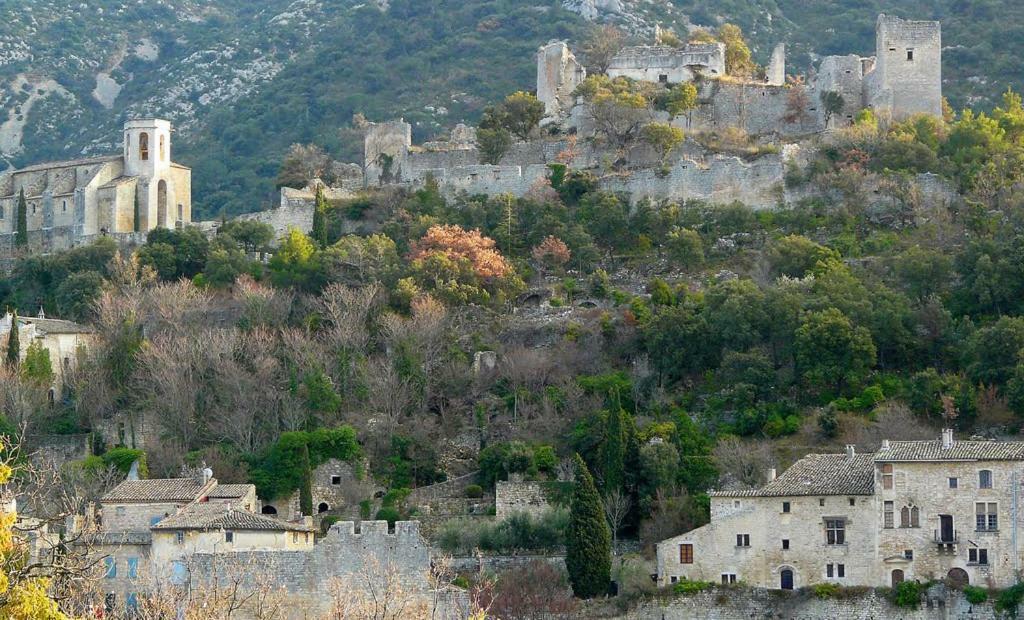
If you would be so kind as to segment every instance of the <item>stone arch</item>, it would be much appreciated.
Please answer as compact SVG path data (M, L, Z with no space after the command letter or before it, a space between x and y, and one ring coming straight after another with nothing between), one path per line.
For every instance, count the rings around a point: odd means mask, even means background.
M149 161L149 134L146 132L141 132L139 139L139 153L141 161Z
M261 510L261 514L274 516L278 514L277 510L274 506L270 505L264 505Z
M963 568L955 567L948 572L946 582L952 588L960 589L969 584L969 575Z
M321 502L318 506L317 510L318 514L322 514L328 512L330 509L329 505L325 502Z
M894 569L891 573L891 587L895 588L897 586L905 580L905 575L903 569Z
M158 182L157 189L157 225L161 227L168 227L168 193L167 182L162 179Z

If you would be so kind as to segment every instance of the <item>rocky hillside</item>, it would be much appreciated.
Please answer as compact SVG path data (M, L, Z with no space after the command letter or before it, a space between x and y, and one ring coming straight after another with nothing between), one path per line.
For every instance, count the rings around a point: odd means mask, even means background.
M515 89L532 87L536 46L553 38L579 39L589 22L611 21L642 37L658 22L683 30L690 24L713 25L728 20L741 24L749 33L761 61L776 41L791 43L791 71L809 71L817 54L872 52L874 16L881 11L943 20L947 46L946 87L954 105L988 105L997 94L1023 77L1016 50L1024 51L1024 6L1014 0L967 2L960 0L702 0L415 0L62 0L10 0L0 28L0 155L11 165L112 150L119 139L119 124L130 115L158 115L171 118L178 129L175 158L195 167L195 200L203 216L254 210L273 200L273 179L281 153L293 142L319 142L340 160L359 158L358 134L347 129L355 112L375 120L401 115L413 123L420 140L462 121L475 121L486 102Z

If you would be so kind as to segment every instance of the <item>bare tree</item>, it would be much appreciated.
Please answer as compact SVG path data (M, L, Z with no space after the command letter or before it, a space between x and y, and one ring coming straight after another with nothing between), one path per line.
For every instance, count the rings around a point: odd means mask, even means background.
M765 441L745 441L735 437L728 437L717 444L714 450L714 457L720 473L726 484L732 483L751 488L759 487L765 484L767 471L774 465L775 459L771 444Z
M611 25L603 25L593 29L587 36L582 45L582 51L590 70L595 73L606 74L614 56L620 52L626 43L626 37L622 31Z
M613 536L613 553L617 553L617 537L623 526L632 506L632 501L629 495L620 488L617 488L607 493L606 493L602 499L603 508Z

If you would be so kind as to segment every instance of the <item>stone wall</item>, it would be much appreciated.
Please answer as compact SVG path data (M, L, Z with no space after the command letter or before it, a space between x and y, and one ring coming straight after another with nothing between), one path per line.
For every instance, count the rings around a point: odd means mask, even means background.
M806 104L802 106L804 113L788 122L787 118L795 101L796 93L793 88L766 84L749 84L715 81L706 81L699 87L700 105L690 113L673 119L673 124L689 131L721 131L727 128L741 128L751 135L801 136L821 132L824 128L819 109L818 92L813 86L805 87Z
M392 531L384 521L363 521L358 531L354 522L336 523L310 551L257 551L226 554L197 554L191 557L190 568L193 579L200 583L209 582L212 575L229 570L233 567L265 566L275 574L274 585L283 589L294 604L289 606L289 618L321 617L329 612L332 604L332 594L338 587L360 590L369 582L380 584L386 581L396 581L404 592L423 601L431 601L433 593L428 578L431 564L429 548L421 536L416 522L398 522ZM459 606L457 595L438 618L458 618L452 607Z
M536 561L548 563L560 570L565 570L565 555L536 555L526 554L528 555L474 556L466 556L452 557L450 561L451 568L456 572L466 574L482 573L487 574L499 574L517 568L529 565Z
M891 110L894 118L901 119L920 113L942 116L942 55L941 24L936 21L910 21L882 14L878 17L876 28L876 54L874 78L870 83L871 89L867 94L867 100L874 108Z
M624 614L613 616L616 620L733 620L753 618L776 618L788 620L819 620L823 619L866 620L994 620L998 617L990 603L971 605L960 592L948 591L941 587L930 590L927 601L915 610L895 607L882 595L871 589L857 595L844 592L843 597L820 599L808 592L786 592L732 587L728 588L715 588L686 597L677 597L669 602L655 601L644 603Z
M499 522L516 513L525 513L536 517L552 509L539 482L524 481L520 478L514 479L507 481L497 481L495 491L495 499L496 517Z
M36 462L53 464L60 466L70 461L83 459L91 455L91 436L87 434L78 434L74 435L48 435L31 438L31 444L34 448L31 458Z
M550 118L564 115L571 107L573 103L572 93L587 75L584 67L580 64L564 42L553 42L540 48L537 55L537 97L545 106L545 115Z

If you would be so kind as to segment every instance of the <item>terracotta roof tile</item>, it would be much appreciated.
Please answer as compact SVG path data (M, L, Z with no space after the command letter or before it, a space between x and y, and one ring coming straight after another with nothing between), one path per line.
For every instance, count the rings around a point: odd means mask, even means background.
M1024 442L1014 441L954 441L950 448L943 448L941 439L927 441L892 441L888 450L882 449L875 453L875 461L881 462L892 461L941 461L952 460L956 461L995 460L1024 460Z
M172 479L126 480L105 495L101 501L107 503L121 502L126 503L165 502L190 502L198 499L205 485L192 478L178 478Z
M313 531L313 528L303 524L286 522L246 511L227 507L222 504L203 504L190 504L176 514L165 518L154 526L152 530L249 530L272 531Z
M850 457L844 454L810 454L801 459L774 480L759 489L711 492L710 495L722 497L774 497L797 496L858 495L869 495L873 494L874 474L873 454L860 454Z

